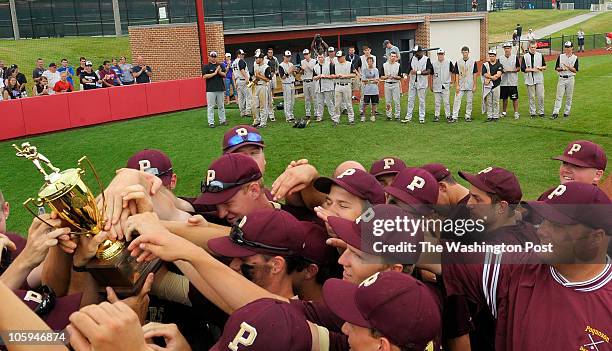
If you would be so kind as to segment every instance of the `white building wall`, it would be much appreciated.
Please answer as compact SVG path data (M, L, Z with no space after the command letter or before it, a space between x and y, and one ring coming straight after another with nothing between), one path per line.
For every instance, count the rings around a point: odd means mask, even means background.
M480 53L480 20L476 19L469 20L459 20L437 21L432 21L430 25L430 47L435 48L439 47L445 49L447 58L454 62L461 57L461 49L464 45L469 47L472 59L481 60ZM431 51L430 56L432 59L436 57L435 51Z

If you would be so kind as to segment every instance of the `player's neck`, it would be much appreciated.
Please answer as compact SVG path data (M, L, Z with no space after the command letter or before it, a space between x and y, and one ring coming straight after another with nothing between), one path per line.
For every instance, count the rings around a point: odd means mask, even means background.
M274 278L266 288L269 292L289 299L294 298L295 294L293 290L291 277L283 273L284 277Z
M516 217L514 216L504 216L503 218L499 218L494 222L487 226L487 233L490 233L500 228L510 226L516 225Z
M296 290L297 294L301 300L308 301L322 301L322 286L316 283L317 282L313 279L309 280L304 280L301 285L299 291Z
M557 264L553 266L562 276L570 282L582 282L587 281L595 277L601 273L606 267L606 263L585 263L583 264Z

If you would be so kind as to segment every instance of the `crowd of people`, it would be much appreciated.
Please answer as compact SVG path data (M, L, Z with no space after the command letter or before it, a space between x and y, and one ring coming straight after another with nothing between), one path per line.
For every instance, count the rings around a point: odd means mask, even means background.
M6 231L10 207L0 194L0 247L2 267L0 279L0 330L7 348L28 345L18 334L24 330L35 336L54 330L76 350L226 350L230 351L421 350L474 350L601 349L609 343L612 308L612 267L609 244L612 233L612 201L599 187L608 162L602 146L584 139L559 146L558 180L535 201L524 199L519 178L510 170L483 163L479 172L452 171L440 163L415 165L393 156L374 161L368 169L356 161L341 160L333 174L323 175L307 160L287 161L287 167L267 189L264 184L267 145L259 129L243 124L225 131L219 157L209 164L195 197L180 197L174 193L181 176L174 172L171 160L163 151L146 149L133 155L105 189L105 201L98 201L106 216L102 233L89 237L74 237L55 213L40 215L50 226L34 218L26 239ZM126 239L132 256L138 262L163 259L163 267L148 276L140 293L119 300L112 287L99 287L86 268L101 242ZM443 243L496 246L532 244L544 248L539 251L479 251L427 250ZM402 223L428 220L454 223L451 227L408 226ZM64 346L47 343L45 350L65 350ZM12 184L4 184L4 190L10 193ZM468 228L469 221L481 224Z
M435 58L430 58L427 49L417 45L407 53L412 54L407 65L401 65L401 51L388 40L383 43L385 53L382 65L368 45L363 45L361 56L355 55L355 47L349 47L347 53L329 46L317 34L310 48L302 50L303 58L298 66L292 63L293 52L286 50L280 63L271 48L265 53L259 49L255 51L255 61L250 68L245 60L246 52L238 49L233 60L230 53L226 53L224 62L219 62L217 51L209 52L209 63L203 66L203 77L207 80L208 122L210 127L215 127L214 109L218 107L218 114L221 125L227 124L224 105L228 100L230 84L235 92L241 116L252 116L255 128L266 128L268 121L275 121L274 91L279 81L282 85L284 118L288 122L296 122L294 111L296 79L300 73L305 103L304 114L306 120L322 121L326 106L334 126L339 125L341 114L347 113L349 125L355 124L355 113L352 107L352 99L359 90L359 115L361 123L367 121L367 107L370 109L370 121L375 122L381 93L380 83L384 89L386 119L407 123L412 121L415 105L418 99L418 123L425 123L427 90L435 96L434 122L440 121L442 110L448 123L458 122L463 99L465 95L465 122L472 122L472 105L477 86L482 88L482 110L487 122L495 122L508 114L508 100L512 101L514 118L519 119L518 95L519 75L521 71L528 94L530 118L545 117L544 86L544 72L547 68L545 58L537 49L537 43L531 40L525 54L516 54L520 47L520 36L517 43L509 42L503 44L504 53L499 55L495 49L489 50L487 59L480 65L470 56L470 49L465 45L461 50L461 58L453 62L446 57L446 51L442 48L436 49ZM555 119L561 114L566 118L570 116L575 79L579 68L577 56L573 52L573 42L564 42L564 51L558 56L553 69L558 73L558 80L556 97L550 118ZM400 106L402 81L408 84L407 110L403 118ZM450 105L453 87L454 93L452 110ZM530 28L528 37L535 38Z
M117 86L147 83L151 82L152 70L145 62L143 56L137 56L134 64L128 63L126 57L122 56L119 60L114 58L109 61L105 60L95 71L92 62L80 56L79 66L75 69L66 58L61 59L59 68L54 61L46 65L42 58L38 58L32 73L33 86L29 92L27 88L28 79L20 70L18 65L13 64L5 68L4 62L0 59L0 100L6 100L23 98L31 96L51 95L75 91L75 84L79 85L80 90L87 90Z

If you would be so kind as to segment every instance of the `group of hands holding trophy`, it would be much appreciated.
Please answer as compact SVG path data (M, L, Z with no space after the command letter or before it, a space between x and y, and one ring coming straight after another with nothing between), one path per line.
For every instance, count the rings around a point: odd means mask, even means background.
M130 169L120 169L110 185L96 197L83 180L84 171L80 166L86 162L99 182L99 177L90 162L84 157L79 160L78 168L61 171L27 142L18 147L13 145L18 151L16 155L32 161L45 180L36 199L27 199L23 206L36 217L29 230L28 245L41 248L40 260L34 267L41 263L50 247L56 246L66 253L72 255L73 269L78 272L89 272L108 297L108 302L86 306L70 317L71 325L66 329L70 332L72 346L78 350L92 348L92 338L104 344L104 340L115 341L114 327L130 325L133 331L122 331L123 335L133 333L124 349L110 342L104 347L110 350L157 350L156 346L145 344L146 339L159 335L176 344L187 345L175 326L151 323L141 328L148 304L148 294L153 283L154 274L161 264L160 258L170 262L185 258L189 251L186 247L198 248L189 242L169 232L161 223L157 213L162 217L177 219L174 215L178 213L192 225L207 225L202 216L190 216L167 201L153 201L153 196L164 197L161 180L152 174ZM42 213L41 209L46 205L51 208L50 213ZM31 208L33 204L39 208L36 212ZM75 325L92 327L78 328ZM118 297L128 297L122 301ZM104 335L105 327L109 334Z

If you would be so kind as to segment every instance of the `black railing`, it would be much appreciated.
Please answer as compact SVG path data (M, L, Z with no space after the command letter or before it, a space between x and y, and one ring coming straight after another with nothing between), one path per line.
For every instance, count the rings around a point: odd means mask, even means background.
M556 37L548 37L535 40L538 47L538 51L543 54L550 55L559 53L563 51L564 43L570 40L573 44L574 52L577 52L579 48L577 35L564 35ZM602 49L606 47L606 33L597 33L597 34L584 35L584 50ZM489 47L500 48L506 42L495 42L489 43ZM521 41L522 52L527 50L529 43L526 39ZM499 49L498 54L499 56Z

